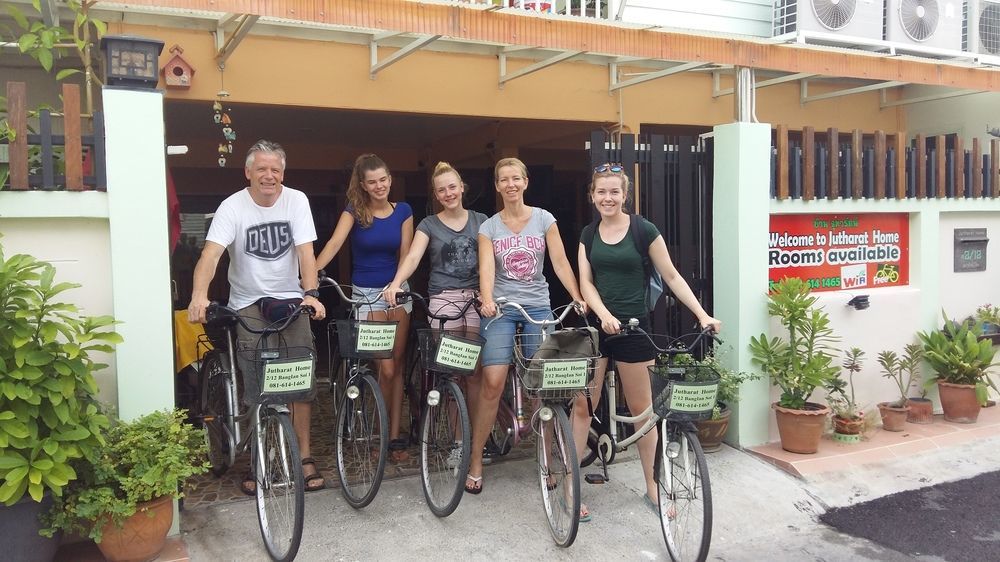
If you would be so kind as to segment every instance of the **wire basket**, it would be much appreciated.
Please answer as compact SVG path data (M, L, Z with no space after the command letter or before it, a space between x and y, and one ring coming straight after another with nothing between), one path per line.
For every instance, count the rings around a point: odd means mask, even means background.
M261 403L286 403L306 400L311 396L315 382L315 355L310 347L298 346L289 346L277 348L264 348L241 350L239 355L252 369L259 383Z
M583 390L593 390L594 375L597 361L600 357L595 347L594 354L582 354L560 349L556 357L537 357L538 352L532 357L526 357L523 350L525 346L538 346L539 336L535 334L514 334L514 347L515 372L528 397L549 400L571 399Z
M704 365L685 365L657 366L648 366L653 399L653 411L662 418L677 421L696 421L710 418L717 401L720 376L714 368Z
M395 337L398 321L379 321L348 319L337 319L335 324L338 338L340 356L347 359L384 359L392 357L395 344Z
M459 329L453 330L430 328L425 328L417 331L421 361L421 365L424 370L455 375L471 375L475 371L485 339L477 334L470 334L464 330Z

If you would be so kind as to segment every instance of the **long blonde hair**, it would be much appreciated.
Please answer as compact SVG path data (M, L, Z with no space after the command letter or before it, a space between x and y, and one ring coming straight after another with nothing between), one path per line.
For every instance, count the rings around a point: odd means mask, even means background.
M359 156L355 161L347 192L347 199L353 210L353 214L361 227L366 228L373 224L373 214L370 207L370 196L363 187L364 177L367 172L382 169L391 177L391 173L385 162L375 154L370 153Z

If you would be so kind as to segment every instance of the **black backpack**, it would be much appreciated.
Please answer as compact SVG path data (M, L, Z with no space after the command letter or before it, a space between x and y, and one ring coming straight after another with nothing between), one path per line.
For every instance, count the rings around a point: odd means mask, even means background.
M650 243L646 236L641 217L631 213L629 231L637 251L641 257L645 276L648 281L646 288L646 308L650 311L654 310L657 302L664 291L662 278L652 265L648 250ZM581 234L581 241L584 245L588 262L591 258L591 254L595 234L600 218L585 227Z

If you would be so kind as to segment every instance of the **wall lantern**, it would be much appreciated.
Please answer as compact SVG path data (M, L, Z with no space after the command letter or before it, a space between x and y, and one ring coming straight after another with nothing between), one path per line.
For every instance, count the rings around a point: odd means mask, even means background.
M145 89L155 89L159 79L159 70L158 57L164 45L162 41L131 36L106 36L101 39L101 48L104 54L106 85L121 86Z
M863 310L869 308L870 304L868 295L856 295L847 302L847 306L851 306L855 308L855 310Z

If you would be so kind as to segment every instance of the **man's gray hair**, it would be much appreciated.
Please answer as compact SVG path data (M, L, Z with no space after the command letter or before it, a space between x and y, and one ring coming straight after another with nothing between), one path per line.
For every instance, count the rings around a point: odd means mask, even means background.
M251 146L247 153L245 167L250 168L253 162L255 153L267 153L276 155L281 159L282 168L286 168L286 154L281 145L275 142L261 139Z

